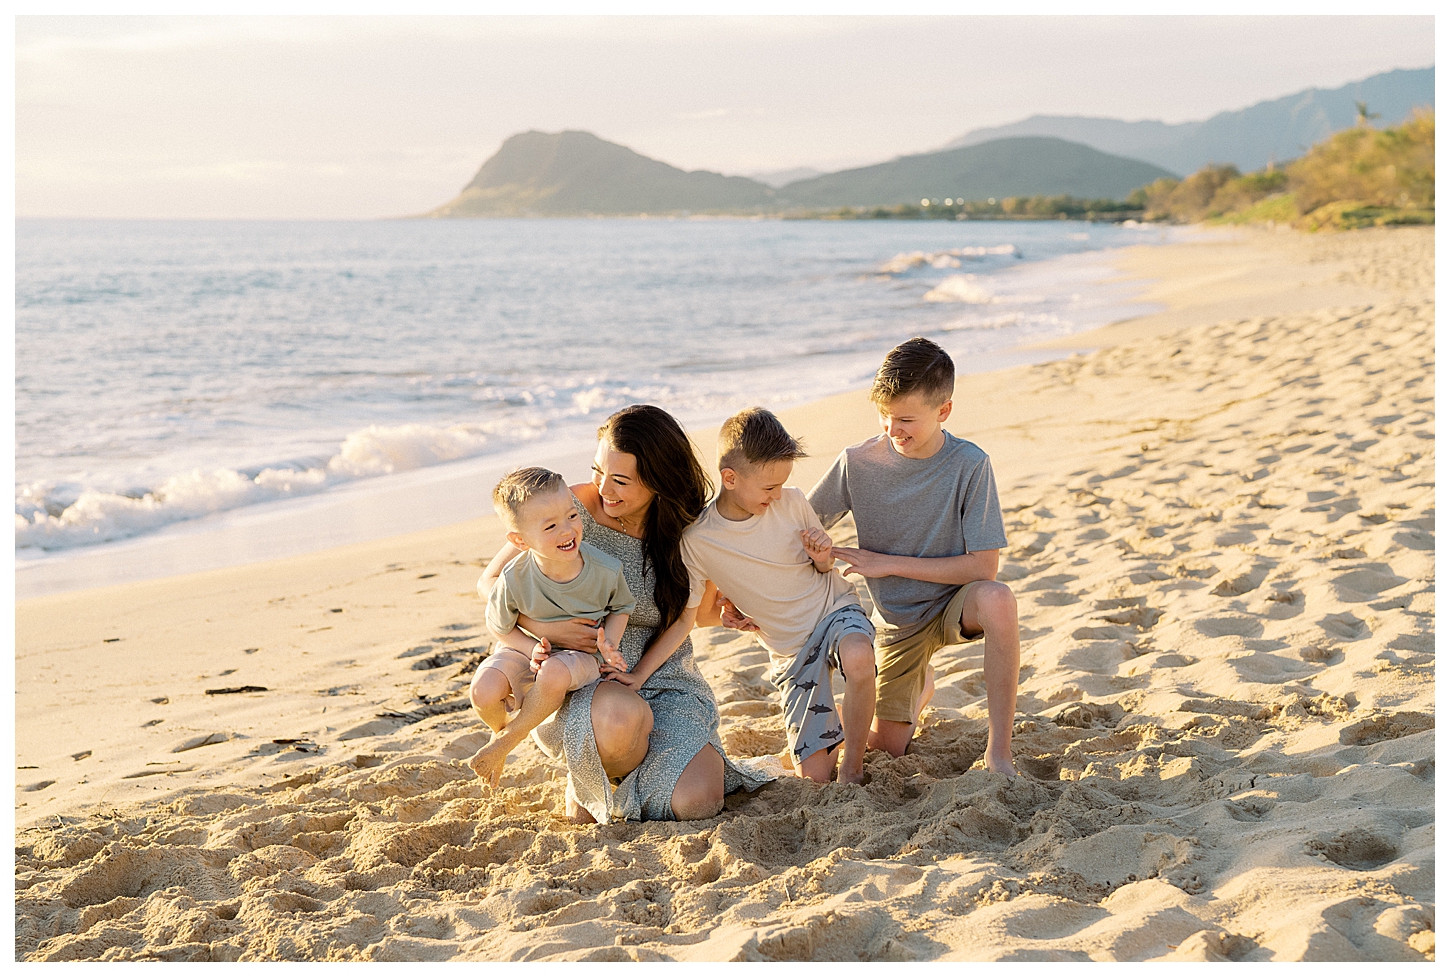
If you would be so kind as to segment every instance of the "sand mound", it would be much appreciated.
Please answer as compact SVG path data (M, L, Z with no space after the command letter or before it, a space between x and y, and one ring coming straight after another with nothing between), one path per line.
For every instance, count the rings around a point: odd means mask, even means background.
M562 769L525 744L494 794L483 791L463 761L487 735L454 708L459 682L416 715L385 716L347 742L390 744L311 767L272 787L196 785L148 805L48 819L17 836L16 959L559 960L1423 960L1434 956L1433 304L1407 292L1378 305L1236 320L1010 373L1001 388L1046 402L1070 392L1073 410L1056 418L1080 450L1044 456L1041 475L1000 486L1012 544L1001 569L1020 599L1024 649L1014 751L1023 776L1010 782L981 768L986 732L980 641L938 653L935 701L910 755L869 754L863 788L779 779L704 822L574 826L561 821ZM761 651L746 637L719 630L699 635L697 655L721 702L723 739L732 753L771 754L784 742ZM1344 237L1331 243L1398 288L1424 286L1428 237ZM467 671L467 654L438 665Z

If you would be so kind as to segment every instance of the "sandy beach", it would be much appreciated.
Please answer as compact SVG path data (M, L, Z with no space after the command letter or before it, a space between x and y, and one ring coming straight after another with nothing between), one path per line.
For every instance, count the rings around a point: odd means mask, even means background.
M935 657L937 692L910 754L868 753L862 788L780 778L707 821L576 826L562 820L564 769L527 742L513 756L498 792L486 792L464 762L490 735L466 707L466 683L487 644L474 583L503 536L494 518L279 561L21 601L16 608L16 960L1421 960L1434 958L1434 388L1433 230L1412 229L1327 235L1220 230L1191 242L1121 251L1123 275L1153 282L1144 298L1166 310L1065 341L1066 359L961 378L948 428L992 455L1010 542L999 574L1018 594L1023 643L1013 782L981 768L986 725L981 641L946 648ZM748 634L697 629L696 657L718 696L726 749L767 768L786 737L762 650ZM782 414L811 451L792 481L808 489L842 447L876 433L875 412L858 391ZM832 535L853 541L849 519Z

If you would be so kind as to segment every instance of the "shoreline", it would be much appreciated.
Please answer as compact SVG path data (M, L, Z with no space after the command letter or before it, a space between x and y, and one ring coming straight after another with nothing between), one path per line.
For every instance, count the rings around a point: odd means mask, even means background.
M491 511L480 485L491 484L510 469L524 463L554 465L585 471L593 450L592 427L575 427L539 441L514 444L495 452L383 476L343 482L327 490L227 509L198 518L180 519L142 533L91 546L71 546L33 555L27 550L16 550L16 593L19 600L109 586L116 582L166 578L219 569L275 562L320 551L422 532L488 515ZM959 363L960 375L977 375L1066 355L1059 350L1077 348L1068 336L1061 348L1028 340ZM1122 247L1072 253L1024 263L993 274L992 281L1010 281L1013 275L1066 262L1070 275L1077 263L1112 266ZM1149 305L1133 296L1109 297L1117 284L1131 277L1117 272L1095 280L1090 287L1102 290L1104 310L1126 310ZM807 409L839 395L858 393L863 387L832 392L778 410ZM724 416L690 431L692 438L712 433ZM438 518L437 512L458 512L461 516ZM963 309L985 308L964 303Z
M512 757L500 791L483 793L463 762L488 737L460 700L481 641L475 582L502 534L491 517L282 560L17 601L17 959L913 959L1422 960L1433 956L1434 706L1433 375L1433 235L1407 230L1313 238L1248 231L1127 253L1124 274L1149 278L1163 311L1074 336L1051 361L963 377L947 428L991 455L1010 539L1000 576L1017 593L1024 642L1013 758L1025 775L1010 783L979 768L985 732L981 642L950 646L936 655L937 691L912 754L868 754L866 787L820 786L784 777L703 822L573 826L562 822L563 770L526 743ZM732 757L769 757L785 737L761 651L748 636L707 628L693 632L696 659L720 702L722 740ZM808 488L844 446L876 433L875 411L858 391L779 412L810 452L791 481ZM714 433L695 438L703 456L713 457ZM207 691L249 685L268 691L215 695Z

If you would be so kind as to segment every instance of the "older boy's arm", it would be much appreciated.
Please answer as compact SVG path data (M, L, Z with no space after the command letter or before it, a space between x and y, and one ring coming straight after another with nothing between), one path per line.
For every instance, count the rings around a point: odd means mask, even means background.
M842 572L846 574L855 573L868 578L895 576L937 583L959 585L981 580L995 580L998 570L1000 549L986 550L949 557L927 558L883 554L852 547L834 547L834 556L849 564Z

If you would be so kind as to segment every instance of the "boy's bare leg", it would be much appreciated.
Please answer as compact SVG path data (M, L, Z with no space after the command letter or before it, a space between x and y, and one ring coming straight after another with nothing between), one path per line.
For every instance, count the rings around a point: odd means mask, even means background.
M484 723L496 733L505 727L507 714L506 699L511 690L508 679L504 672L495 667L479 668L470 684L470 700L475 712Z
M854 633L845 636L841 641L838 652L846 687L842 712L844 739L837 780L844 783L861 784L864 780L864 756L875 710L875 681L876 675L874 649L871 640L864 634Z
M484 747L469 760L469 767L491 787L496 787L509 753L536 727L561 706L572 679L565 662L548 659L541 664L533 686L523 698L518 715Z
M882 750L895 757L904 755L918 727L921 715L934 696L934 670L929 661L924 664L924 686L912 712L916 719L908 723L873 717L867 743L868 748Z
M793 763L798 776L810 779L818 783L827 783L832 780L835 772L837 756L840 743L828 749L819 750L811 754L801 761Z
M967 593L962 615L963 633L984 632L984 673L989 719L989 737L984 759L987 769L1013 777L1017 776L1010 750L1014 720L1020 661L1020 644L1016 600L1009 587L997 581L979 581Z

